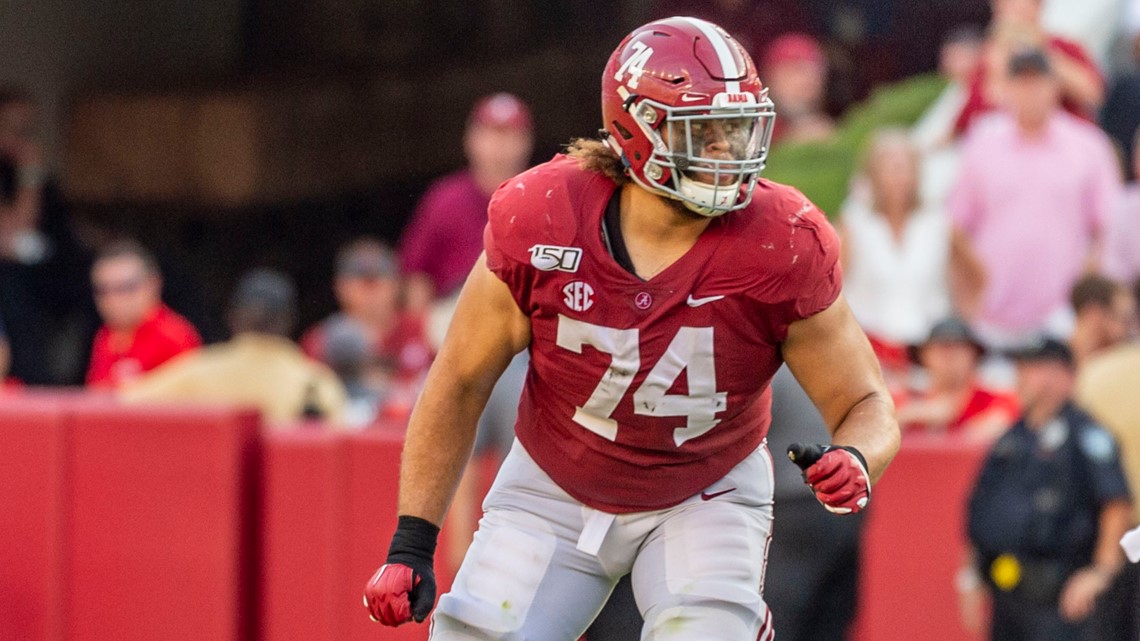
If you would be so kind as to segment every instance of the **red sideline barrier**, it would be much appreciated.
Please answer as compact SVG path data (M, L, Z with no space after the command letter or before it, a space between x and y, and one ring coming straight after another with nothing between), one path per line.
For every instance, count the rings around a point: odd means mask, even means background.
M31 641L61 641L64 637L59 615L62 611L63 543L64 462L65 452L63 419L59 404L5 396L0 401L0 639L17 639Z
M346 456L343 438L327 431L300 430L266 434L263 450L261 520L262 534L260 588L261 641L338 641L345 638L347 622L342 615L342 600L346 600L342 537L345 519L344 471ZM356 614L363 617L362 606Z
M68 641L237 640L247 637L253 622L249 618L252 592L247 573L250 547L243 537L254 531L244 493L257 482L246 476L246 460L256 439L257 415L233 411L79 406L71 409L67 508L68 556L66 625Z
M249 456L257 452L256 417L239 411L162 408L120 408L104 400L57 395L2 399L0 414L0 638L34 641L134 640L287 641L423 640L428 626L411 624L391 631L370 622L361 603L362 586L383 559L394 526L402 436L398 431L345 434L304 430L263 436L259 470ZM911 639L970 640L958 625L953 579L963 554L964 503L985 448L941 439L909 439L876 492L866 535L857 637L862 641ZM438 563L440 592L447 590L453 577ZM437 558L447 559L446 534Z
M429 626L409 624L395 629L384 628L370 621L361 600L365 583L384 560L388 543L395 527L399 463L403 445L402 432L378 430L362 434L338 434L303 430L265 434L262 501L261 641L289 641L297 639L339 641L343 639L423 641ZM451 576L437 563L440 594L450 586ZM437 558L445 558L445 535Z
M407 624L394 629L386 629L370 621L362 604L362 587L383 561L396 524L399 463L403 445L402 433L387 431L374 431L347 436L346 494L347 500L346 522L341 542L346 554L346 594L342 601L341 615L347 622L347 635L343 638L354 641L421 641L427 638L428 625ZM438 559L446 558L445 537L441 536L436 565L438 587L441 594L450 586L450 577L444 573Z
M880 483L876 486L864 540L859 599L860 611L856 627L856 638L860 641L895 641L913 639L937 639L941 641L979 641L963 629L959 620L954 579L965 553L965 517L966 503L987 446L934 437L908 437Z

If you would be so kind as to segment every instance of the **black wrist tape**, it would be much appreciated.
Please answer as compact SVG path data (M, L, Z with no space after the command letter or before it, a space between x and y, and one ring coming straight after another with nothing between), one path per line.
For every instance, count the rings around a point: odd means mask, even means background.
M439 527L419 517L402 515L398 517L398 525L391 542L387 559L388 563L400 562L405 563L416 560L424 560L430 564L434 557L439 533Z

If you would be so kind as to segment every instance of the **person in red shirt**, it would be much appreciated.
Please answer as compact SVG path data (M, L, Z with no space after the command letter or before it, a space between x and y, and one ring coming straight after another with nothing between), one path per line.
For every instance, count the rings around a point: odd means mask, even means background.
M374 620L390 626L424 620L435 605L434 555L441 522L472 450L478 418L496 381L516 353L528 348L531 358L516 424L517 437L484 504L486 512L450 591L440 599L430 626L433 641L480 638L575 639L583 633L622 576L628 574L645 623L642 638L770 641L773 621L760 593L772 517L773 461L764 440L771 420L769 382L785 360L823 417L833 444L791 447L821 508L840 515L860 512L900 443L893 405L867 341L843 297L838 237L822 212L794 188L760 179L776 110L743 47L720 27L695 18L676 17L641 26L618 44L602 75L603 139L578 139L565 153L504 183L490 200L483 252L463 286L449 330L412 413L402 457L397 526L384 564L365 586L365 604Z
M1060 87L1063 107L1069 112L1092 121L1105 99L1106 91L1104 80L1091 56L1078 43L1045 33L1041 27L1042 0L990 0L993 16L981 59L970 83L968 97L955 123L954 134L960 135L965 133L976 117L1005 103L1009 74L1009 60L1017 52L1033 49L1045 50Z
M978 363L985 349L968 325L960 319L950 318L937 323L924 343L911 349L912 357L922 365L929 377L928 388L909 396L898 405L898 420L905 430L967 435L983 439L997 438L1016 419L1019 409L1015 395L988 389L980 385L976 378Z
M152 254L136 242L122 241L110 245L97 256L92 268L92 281L96 305L104 324L96 333L86 380L88 386L95 388L116 388L126 381L155 368L181 353L199 347L203 342L192 324L164 304L161 299L161 277L157 263Z
M380 242L370 238L360 238L346 245L339 251L335 271L334 291L340 310L307 330L300 340L302 348L308 356L328 364L327 351L327 330L332 325L349 319L364 333L374 366L390 381L419 383L434 355L425 335L423 318L400 310L400 280L393 252Z
M434 357L434 351L427 338L423 316L404 312L400 307L400 281L395 256L387 246L372 238L360 238L344 246L338 253L335 271L334 291L340 310L307 330L301 340L301 346L307 355L337 369L337 360L345 356L330 349L330 330L339 326L360 332L365 352L356 355L363 380L379 400L377 416L397 423L406 420L412 405L422 386L424 376Z
M482 229L487 223L487 207L492 194L500 184L523 170L530 162L534 141L533 123L530 109L522 100L508 93L498 93L480 99L471 109L462 145L469 166L435 181L423 195L401 238L399 251L401 269L407 278L407 307L416 314L425 311L433 299L449 297L456 293L482 250Z

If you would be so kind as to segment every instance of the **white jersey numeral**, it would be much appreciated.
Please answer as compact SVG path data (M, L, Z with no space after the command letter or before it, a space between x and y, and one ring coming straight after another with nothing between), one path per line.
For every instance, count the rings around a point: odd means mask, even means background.
M633 396L634 414L659 417L685 416L686 426L674 428L674 443L679 447L688 440L704 435L721 421L714 416L727 408L727 393L717 391L713 346L713 328L682 327ZM637 329L617 329L592 324L560 315L556 341L559 346L581 355L584 344L611 355L611 362L588 400L576 410L573 419L577 424L611 441L616 440L618 425L610 416L631 386L634 377L640 368L639 333ZM683 371L687 371L688 395L666 393Z
M713 327L681 327L660 360L656 364L633 396L635 414L661 417L674 416L687 416L687 425L674 429L674 442L679 447L687 440L703 435L720 422L714 415L726 409L727 393L716 391L716 377L713 353ZM688 395L665 394L683 371L687 369Z
M573 420L587 429L611 441L616 440L618 425L610 416L630 386L640 367L638 332L637 328L622 330L596 325L560 315L556 341L558 346L581 355L583 345L589 345L612 356L611 363L595 389L584 405L577 408Z

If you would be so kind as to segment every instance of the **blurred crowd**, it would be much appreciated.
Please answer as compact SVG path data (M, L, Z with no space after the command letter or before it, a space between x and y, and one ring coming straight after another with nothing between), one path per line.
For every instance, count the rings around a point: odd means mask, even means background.
M908 430L994 434L1017 408L1011 397L1014 370L1003 354L1045 334L1073 341L1081 362L1135 331L1131 298L1123 294L1106 306L1074 290L1083 277L1100 275L1129 293L1140 274L1140 186L1140 2L1105 0L1077 5L1063 0L992 0L991 23L948 28L938 64L946 88L916 123L872 131L844 202L833 218L844 240L845 294L879 355ZM182 278L163 279L184 269L160 262L141 239L121 238L72 220L42 159L35 103L27 92L0 89L0 367L10 387L78 382L137 398L167 394L145 380L202 347L201 331L214 343L222 333L204 328ZM284 274L250 273L255 283L280 278L276 327L252 330L235 323L252 298L233 294L225 325L232 340L253 333L300 339L295 348L327 369L341 387L319 404L302 392L290 401L295 411L271 414L295 419L316 412L353 426L405 418L442 335L454 297L481 249L487 201L499 183L533 163L534 117L526 104L510 94L494 94L473 105L462 141L468 165L427 188L395 248L373 238L358 238L341 247L332 270L337 310L313 328L296 328L296 294ZM778 109L776 148L825 142L837 132L828 107L835 48L807 32L801 12L773 13L764 2L717 0L686 5L695 15L729 26L750 49ZM325 376L309 375L304 390L324 388ZM1112 330L1087 330L1093 316L1113 325ZM664 16L678 9L663 1L656 10Z
M946 31L938 69L946 88L916 123L873 131L843 207L832 217L842 237L845 295L879 356L906 434L939 434L993 443L1041 400L1040 386L1026 366L1043 360L1063 365L1059 394L1077 399L1119 442L1134 497L1140 497L1140 414L1133 396L1140 387L1137 301L1140 297L1140 0L992 0L990 24L958 25ZM423 194L396 247L366 236L341 246L333 266L336 309L313 327L298 328L298 294L289 275L260 268L243 275L231 293L225 321L228 340L204 345L189 294L164 285L164 275L179 268L160 263L144 239L121 238L73 222L42 159L35 101L19 89L0 89L0 375L9 394L28 386L78 382L128 402L224 402L256 405L271 424L283 429L315 419L349 430L404 424L443 336L462 281L481 252L487 205L494 188L532 163L535 116L522 100L507 93L490 94L471 107L462 143L468 166L438 180ZM776 147L820 143L836 135L836 122L828 109L835 52L787 14L757 11L757 1L722 0L685 4L686 11L724 26L748 45L777 107ZM510 367L481 425L479 447L504 452L512 436L514 408L526 369L525 354ZM1042 341L1063 345L1072 357L1041 356ZM794 385L776 386L776 405L793 403ZM676 13L675 3L660 2L661 15Z

